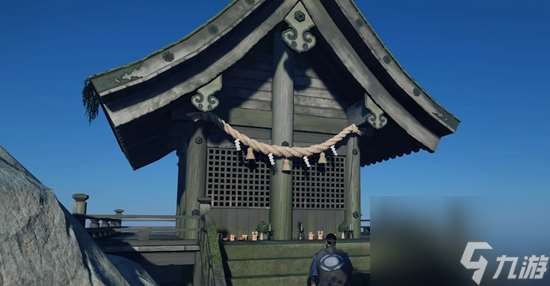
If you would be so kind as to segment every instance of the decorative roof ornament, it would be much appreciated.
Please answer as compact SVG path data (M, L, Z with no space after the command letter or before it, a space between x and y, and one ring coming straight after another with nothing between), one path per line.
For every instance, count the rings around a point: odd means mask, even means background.
M126 83L134 80L143 78L146 74L147 71L144 68L143 70L141 65L138 65L138 66L129 71L126 72L119 77L114 79L115 82L119 84Z
M301 2L298 2L285 18L285 21L290 27L282 32L282 37L285 43L293 50L300 53L310 50L316 43L316 38L309 30L315 25L307 11Z
M197 93L191 97L191 101L194 106L201 111L206 112L212 111L214 109L219 105L219 100L213 95L217 92L222 89L222 76L220 75L210 82L202 87L198 89Z
M371 96L366 95L365 98L365 106L367 110L368 114L367 115L367 121L370 125L376 129L380 129L382 128L387 124L388 120L384 112L370 97Z

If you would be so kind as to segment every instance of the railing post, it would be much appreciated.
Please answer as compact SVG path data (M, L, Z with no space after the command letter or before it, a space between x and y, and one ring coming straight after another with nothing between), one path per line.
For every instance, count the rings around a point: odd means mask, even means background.
M117 227L121 227L122 225L122 216L124 212L124 210L122 209L115 209L114 211L116 215L117 219L116 224L115 226Z
M90 219L90 226L91 232L92 237L96 238L99 237L99 223L98 219L94 218L92 219Z
M202 216L209 212L209 211L211 208L211 198L206 197L202 197L197 200L199 203L199 210L200 216Z
M73 209L73 213L80 223L85 227L85 217L87 209L87 201L89 197L87 194L81 193L74 193L72 197L74 201Z
M76 193L72 196L74 200L73 213L73 214L82 215L86 215L87 205L86 200L90 197L86 194L80 193Z
M99 224L98 219L94 218L90 219L89 227L89 231L90 235L94 238L96 238L98 237L99 229Z
M99 228L99 224L97 219L90 219L90 223L89 227L95 229Z

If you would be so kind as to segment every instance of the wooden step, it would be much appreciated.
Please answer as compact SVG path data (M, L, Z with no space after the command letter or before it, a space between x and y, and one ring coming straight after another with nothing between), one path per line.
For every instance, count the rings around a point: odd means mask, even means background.
M259 286L257 285L266 286L302 286L307 284L308 275L274 275L276 276L250 277L244 277L236 278L231 281L233 286ZM351 279L352 281L352 285L369 285L369 274L364 272L354 272Z
M282 275L274 276L270 276L260 277L256 276L252 277L246 277L236 278L231 280L233 286L259 286L257 285L266 286L278 286L282 285L287 286L301 286L306 285L307 279L308 279L307 275Z
M318 251L324 247L324 243L320 241L262 241L260 242L225 242L224 245L228 260L262 259L279 258L310 258ZM337 242L337 248L347 253L351 256L369 256L370 242L362 240L348 240Z
M246 241L224 242L223 247L226 255L225 262L229 269L229 275L232 285L236 286L245 285L281 285L288 286L305 284L313 255L324 247L324 241L260 241L256 242ZM348 253L355 269L354 280L364 281L363 277L370 272L369 240L347 240L337 242L337 248Z
M312 259L313 258L309 257L307 258L281 258L252 260L232 260L228 261L228 265L233 278L244 277L250 277L274 275L308 275ZM370 268L370 256L352 256L351 259L354 269L362 271L368 272Z
M240 277L249 277L276 275L306 275L308 274L311 261L311 258L288 258L284 259L273 259L251 260L236 260L228 261L230 271L233 278Z

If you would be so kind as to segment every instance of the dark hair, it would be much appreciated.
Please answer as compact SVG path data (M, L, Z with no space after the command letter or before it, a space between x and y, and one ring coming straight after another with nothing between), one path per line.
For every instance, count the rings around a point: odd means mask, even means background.
M325 238L326 242L330 245L334 245L336 242L337 238L334 233L330 233L328 234L327 234Z

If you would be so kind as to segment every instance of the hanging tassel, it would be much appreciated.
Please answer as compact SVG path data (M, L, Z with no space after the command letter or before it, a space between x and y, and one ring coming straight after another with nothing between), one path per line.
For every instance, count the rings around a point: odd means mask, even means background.
M254 151L252 147L248 147L246 158L246 160L255 160Z
M285 172L290 172L292 169L290 164L290 160L286 158L283 161L282 171Z
M234 141L235 145L237 151L241 151L241 147L239 139L237 139Z
M334 145L333 144L330 148L334 156L338 156L338 154Z
M321 152L319 156L318 164L326 164L327 162L327 160L324 152Z
M311 166L309 161L307 157L308 156L304 156L303 158L304 162L309 169Z
M268 156L270 162L273 167L275 164L274 157L272 153L269 153Z

